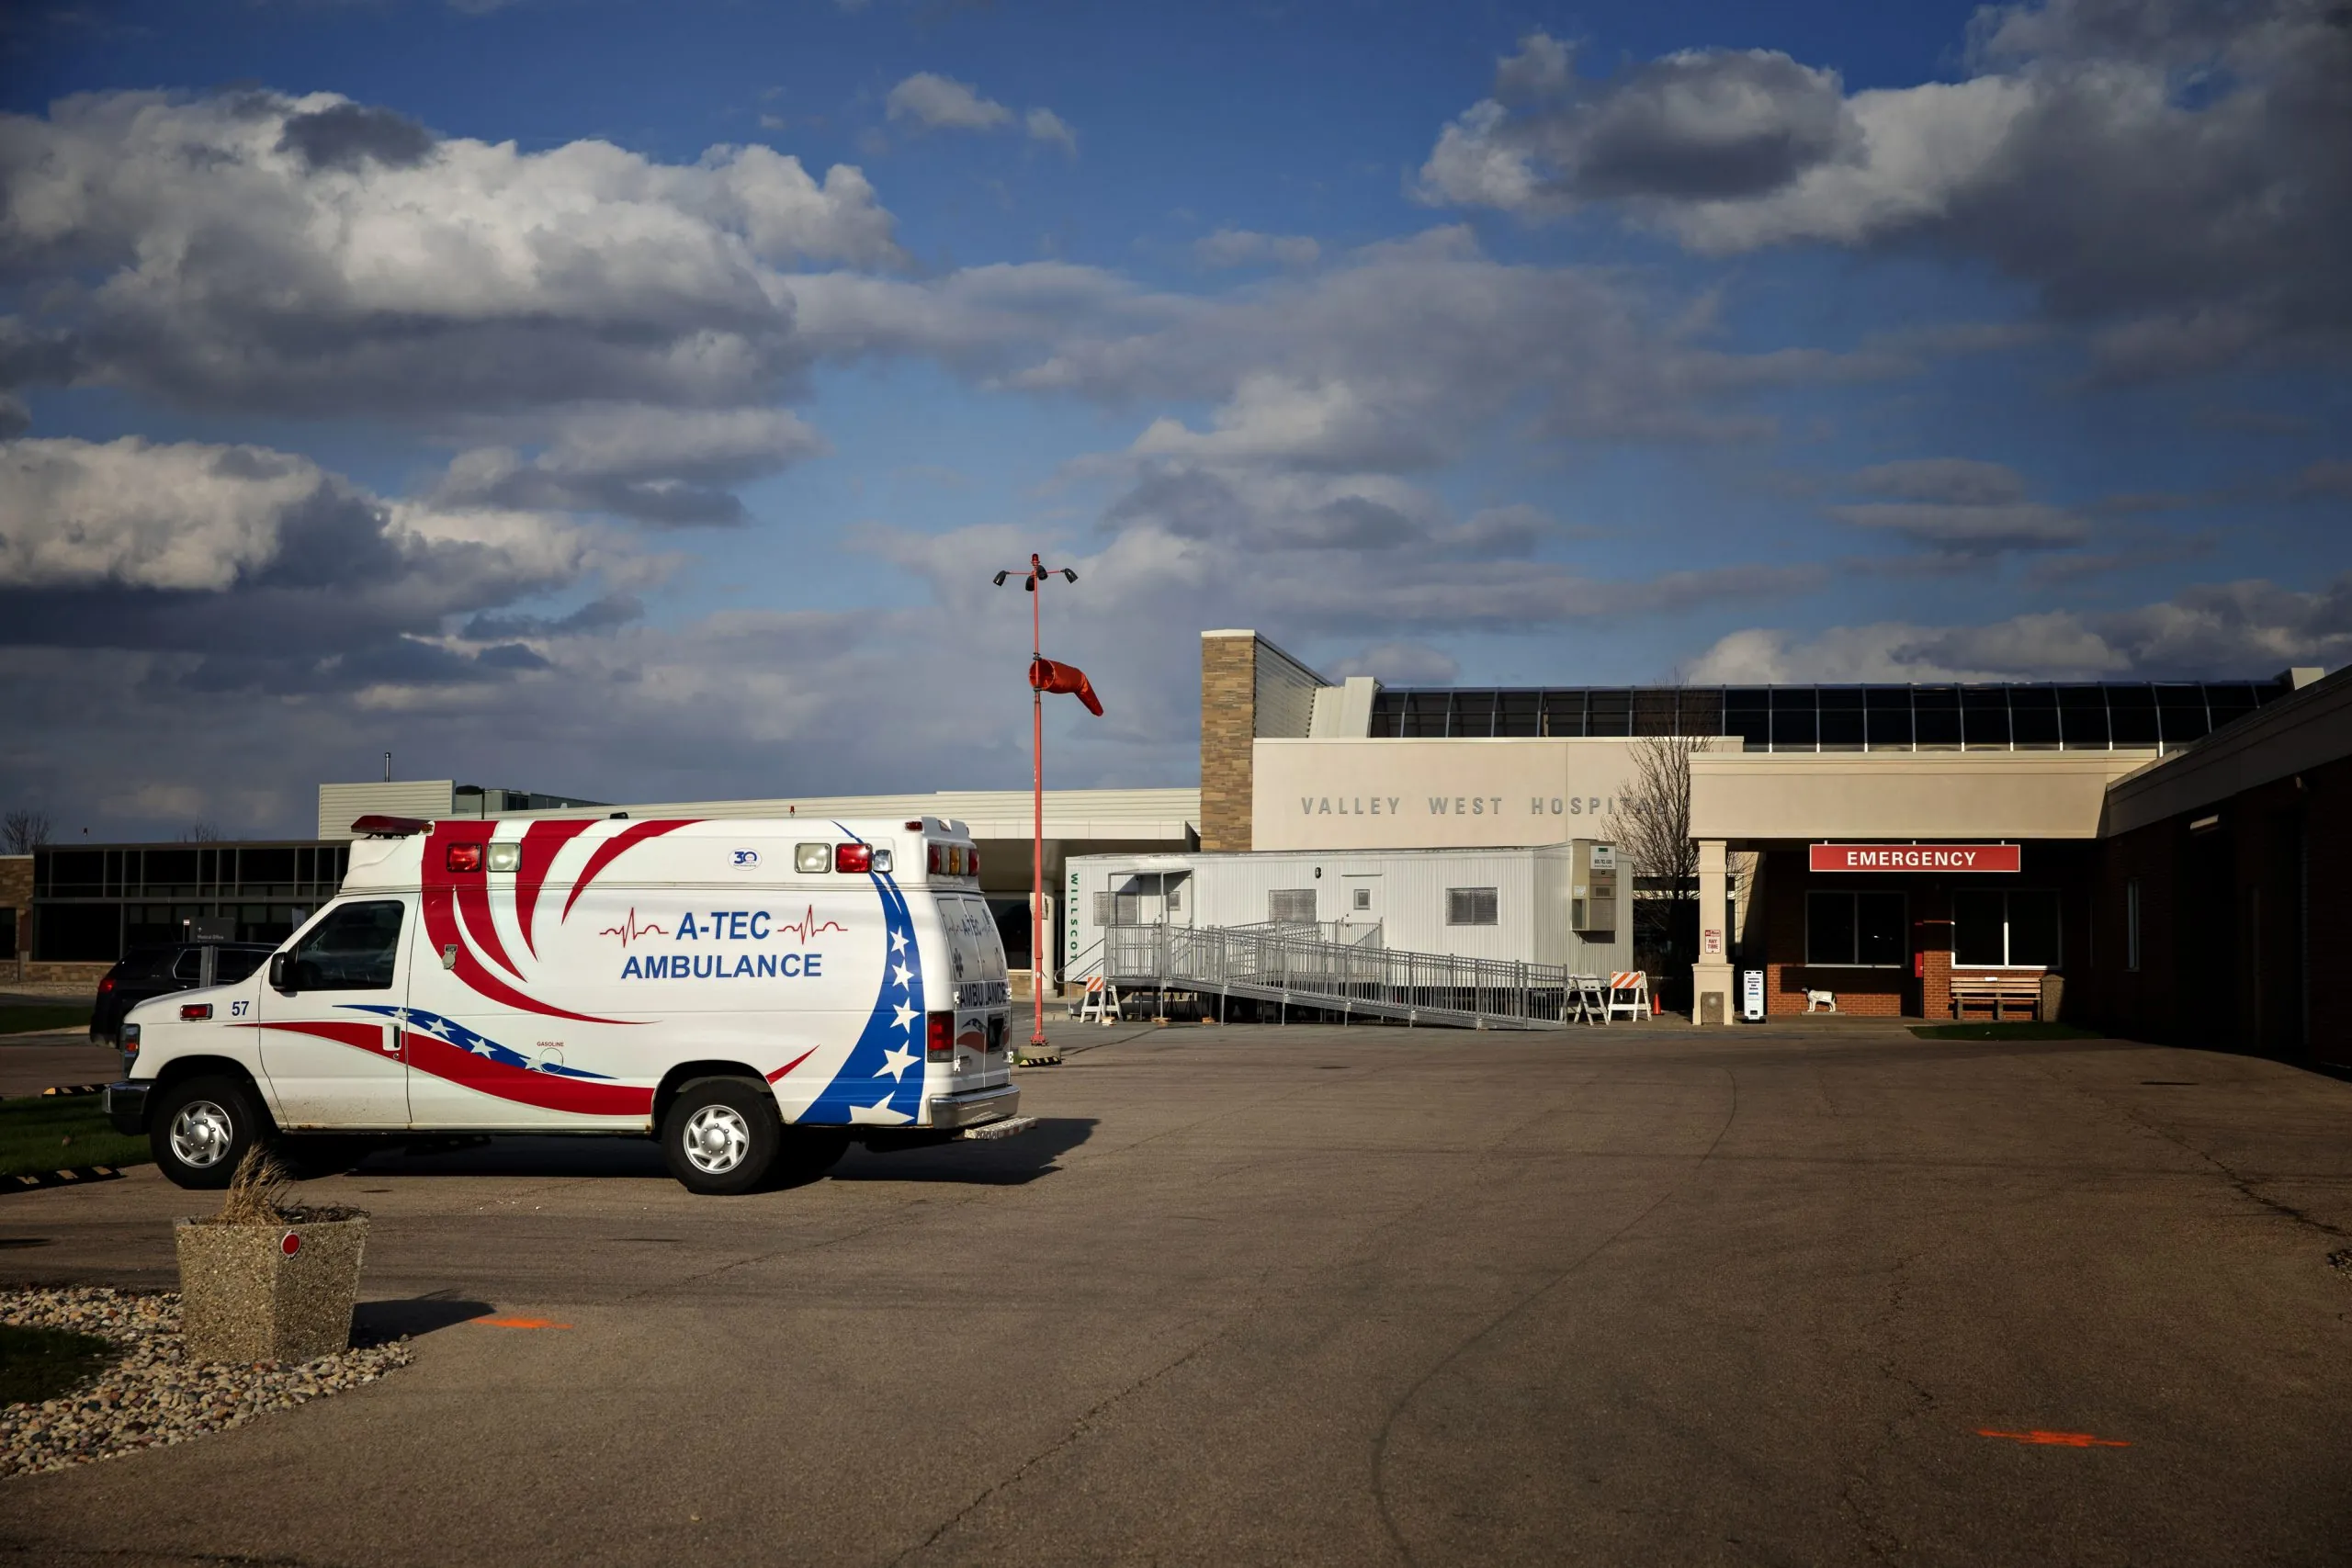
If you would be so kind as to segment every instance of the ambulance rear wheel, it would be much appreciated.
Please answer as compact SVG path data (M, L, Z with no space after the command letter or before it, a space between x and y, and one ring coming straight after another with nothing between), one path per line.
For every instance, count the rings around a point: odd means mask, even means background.
M774 1097L765 1085L735 1078L713 1077L693 1080L681 1088L664 1117L661 1136L664 1158L673 1176L691 1191L709 1195L734 1195L754 1190L764 1181L775 1161L781 1138L781 1122Z

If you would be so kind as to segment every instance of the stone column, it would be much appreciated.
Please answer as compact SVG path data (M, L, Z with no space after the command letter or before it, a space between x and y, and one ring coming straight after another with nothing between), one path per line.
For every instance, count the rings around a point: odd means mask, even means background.
M1727 851L1725 840L1708 840L1699 841L1699 906L1700 948L1693 972L1693 1023L1735 1022L1736 1001L1733 967L1730 963L1727 904Z
M1202 633L1201 790L1200 847L1204 851L1249 851L1252 846L1253 743L1256 728L1257 635L1250 630L1214 630Z

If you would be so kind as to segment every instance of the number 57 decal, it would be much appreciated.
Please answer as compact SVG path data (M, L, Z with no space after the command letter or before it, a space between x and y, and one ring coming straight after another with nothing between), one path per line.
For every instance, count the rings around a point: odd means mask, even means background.
M243 1017L247 1011L249 1005L247 1001L239 1000L231 1005L231 1017Z

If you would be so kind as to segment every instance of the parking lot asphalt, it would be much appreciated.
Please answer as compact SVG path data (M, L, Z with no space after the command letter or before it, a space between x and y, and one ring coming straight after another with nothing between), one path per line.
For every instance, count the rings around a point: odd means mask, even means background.
M71 1030L25 1033L0 1039L0 1099L37 1095L49 1086L100 1084L122 1077L121 1057L108 1046L90 1044L85 1030Z
M416 1334L418 1362L379 1384L175 1449L0 1484L0 1543L27 1562L76 1563L1197 1562L2323 1563L2352 1553L2352 1086L2253 1058L2109 1042L1922 1042L1894 1027L1843 1021L1701 1032L1676 1022L1539 1035L1299 1027L1067 1032L1068 1065L1022 1075L1030 1137L846 1160L829 1180L737 1201L689 1197L642 1145L524 1138L435 1155L385 1155L302 1191L372 1209L362 1328ZM0 1197L0 1279L171 1286L170 1217L205 1206L145 1171L99 1186Z

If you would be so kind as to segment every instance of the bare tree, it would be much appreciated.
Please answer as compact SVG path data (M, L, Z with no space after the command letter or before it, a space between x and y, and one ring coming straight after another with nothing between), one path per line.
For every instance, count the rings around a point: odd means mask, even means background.
M0 851L13 854L27 853L51 841L52 822L46 814L30 810L10 810L0 821Z
M218 825L209 820L199 819L178 835L178 841L201 843L220 841L222 835Z
M1708 743L1702 737L1645 737L1632 747L1633 779L1621 792L1609 828L1621 852L1633 862L1632 905L1636 961L1658 979L1680 985L1695 957L1698 891L1698 848L1690 834L1690 757Z

